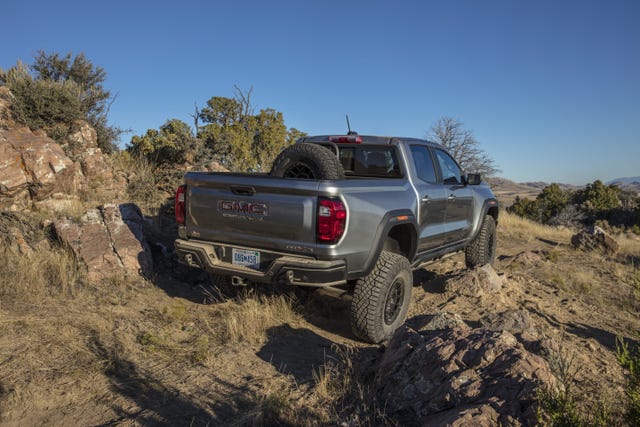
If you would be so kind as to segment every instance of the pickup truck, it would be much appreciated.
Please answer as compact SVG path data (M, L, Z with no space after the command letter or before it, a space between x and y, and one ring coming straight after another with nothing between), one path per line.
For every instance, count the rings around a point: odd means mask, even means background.
M422 139L357 135L351 132L346 135L307 136L285 150L276 158L271 174L255 174L212 172L188 172L176 193L175 208L179 237L175 242L176 254L182 263L212 272L215 278L230 278L233 284L240 285L248 281L268 284L278 282L309 287L344 286L352 292L351 323L354 334L361 339L375 343L386 341L405 320L413 284L412 271L429 262L463 250L467 266L472 267L494 262L499 202L479 174L464 174L452 156L440 145Z

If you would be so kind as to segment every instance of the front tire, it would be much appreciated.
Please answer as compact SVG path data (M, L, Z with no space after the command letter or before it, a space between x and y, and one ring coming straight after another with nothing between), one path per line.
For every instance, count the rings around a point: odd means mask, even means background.
M496 237L496 225L495 220L491 215L486 215L483 220L480 231L478 233L471 242L465 249L465 261L468 268L473 268L475 267L493 263L495 259Z
M357 281L354 291L351 307L351 324L354 334L361 339L376 344L389 339L398 327L403 324L409 307L413 282L411 267L406 257L392 252L382 251L374 268L367 276Z

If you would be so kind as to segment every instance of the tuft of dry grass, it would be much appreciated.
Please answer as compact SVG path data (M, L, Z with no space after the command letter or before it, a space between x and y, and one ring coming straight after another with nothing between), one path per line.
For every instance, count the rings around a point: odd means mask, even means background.
M44 298L59 295L73 296L82 284L83 276L82 268L71 252L63 248L52 247L48 250L36 250L26 255L11 248L3 245L0 249L0 298L5 305L11 302L26 301L40 301Z
M640 264L640 239L636 237L622 234L615 237L618 242L620 246L620 254L632 257L634 256L639 259Z
M302 318L298 312L296 300L292 296L284 295L269 296L250 294L235 301L229 301L221 307L221 311L216 317L216 334L219 342L226 344L246 343L257 344L267 341L267 332L271 327L283 324L296 324L301 322Z
M499 221L499 227L506 235L511 236L530 242L538 238L541 238L560 243L569 243L574 230L564 227L555 227L542 224L526 219L503 210L500 214Z
M165 201L165 195L158 188L158 171L156 167L149 162L146 158L142 157L132 156L128 151L123 151L112 154L112 161L116 170L124 172L128 180L127 193L131 201L135 203L145 212L156 214L159 208Z

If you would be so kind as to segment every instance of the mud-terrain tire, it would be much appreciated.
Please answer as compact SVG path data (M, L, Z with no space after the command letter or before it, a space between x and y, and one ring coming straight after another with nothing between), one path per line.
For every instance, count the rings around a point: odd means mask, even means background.
M397 328L404 323L411 297L411 292L413 285L413 278L410 264L406 257L392 252L382 251L371 273L356 282L351 305L351 324L354 334L362 340L376 344L389 339Z
M493 263L496 255L496 224L494 218L487 214L484 218L479 232L465 249L465 261L468 268L471 268Z
M322 146L310 143L296 143L283 150L276 158L272 166L271 175L279 177L302 179L329 180L341 179L345 176L341 163L333 152L329 149Z

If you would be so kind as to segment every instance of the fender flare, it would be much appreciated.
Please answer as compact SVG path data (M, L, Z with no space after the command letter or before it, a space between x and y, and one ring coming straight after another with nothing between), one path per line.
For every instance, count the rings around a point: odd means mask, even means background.
M481 209L480 214L476 219L474 223L474 227L468 239L469 242L474 239L479 232L482 224L483 219L488 213L490 209L495 209L496 214L495 215L496 224L497 226L499 211L499 206L497 198L489 198L484 201Z
M409 262L411 262L417 250L418 228L416 219L414 213L410 210L404 209L387 212L383 217L376 230L374 244L365 263L362 271L358 272L354 272L354 276L360 277L368 275L373 269L381 252L382 252L386 238L393 227L404 224L409 224L411 231L411 242L408 256Z

